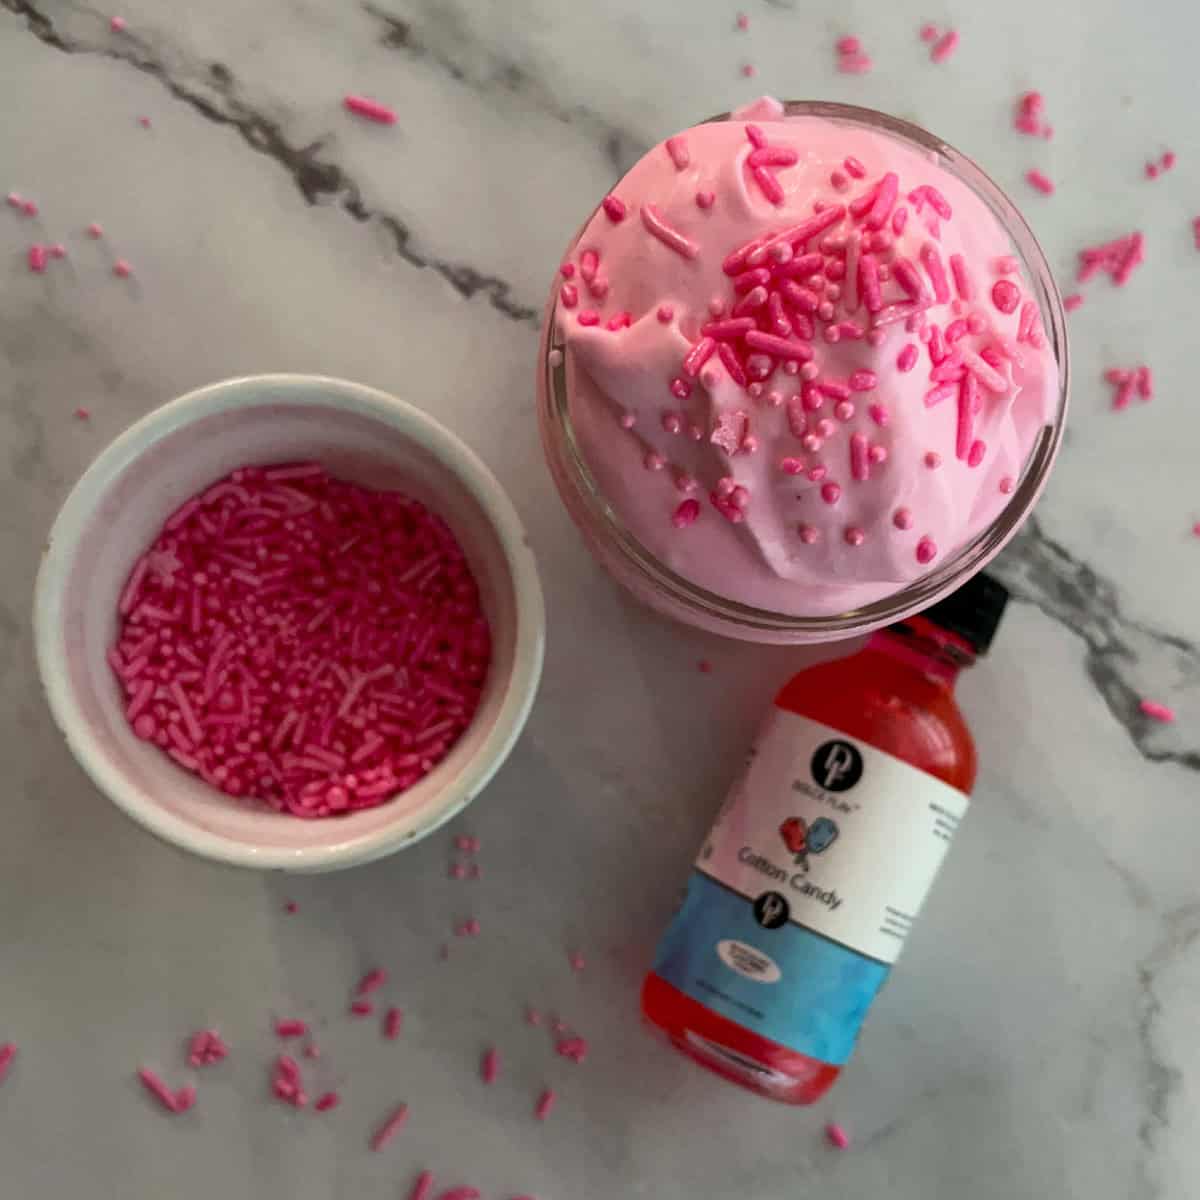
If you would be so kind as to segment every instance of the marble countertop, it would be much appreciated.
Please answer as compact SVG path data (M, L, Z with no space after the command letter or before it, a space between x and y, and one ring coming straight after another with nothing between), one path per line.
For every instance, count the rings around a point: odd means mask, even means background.
M1184 7L1115 1L956 6L745 0L751 28L736 33L733 2L380 0L130 1L122 35L98 9L65 0L0 0L0 186L37 199L36 221L0 207L0 723L5 821L0 832L0 1037L21 1047L0 1095L0 1190L5 1196L397 1198L422 1166L495 1197L789 1197L1008 1200L1021 1196L1185 1200L1200 1189L1200 904L1195 849L1200 833L1200 498L1190 307L1200 264L1190 224L1200 205L1200 139L1194 119L1196 16ZM1065 449L1038 514L997 568L1017 594L993 651L961 684L983 760L977 800L921 923L838 1088L811 1111L770 1106L718 1082L651 1040L636 1020L637 985L695 850L773 687L811 655L736 645L665 627L617 593L585 554L540 462L532 384L537 312L568 236L615 175L664 134L765 91L861 102L916 119L978 159L1021 203L1065 283L1079 247L1142 228L1148 259L1124 291L1093 281L1072 321L1075 390ZM550 640L542 698L511 761L459 827L482 837L480 882L447 880L448 832L390 861L326 878L263 877L190 859L135 828L87 783L50 723L31 660L29 602L42 538L67 490L100 447L150 407L209 380L275 369L336 374L379 386L428 408L477 448L511 492L540 555ZM323 1080L344 1090L343 1107L321 1119L266 1101L271 1012L319 1021ZM142 1061L181 1077L180 1038L212 1022L236 1048L187 1118L169 1122L147 1104L132 1075ZM395 1046L342 1015L350 983L375 963L389 967L409 1024ZM565 1064L520 1016L527 1001L562 1013L594 1046L586 1065ZM1102 369L1145 361L1156 369L1155 400L1112 413ZM1030 86L1045 91L1053 141L1023 138L1011 129L1013 99ZM401 1098L413 1105L409 1130L385 1155L366 1152L370 1129ZM401 115L392 129L351 120L339 107L348 90L379 96ZM956 24L962 41L950 62L933 67L916 31L924 19ZM834 72L834 38L859 33L876 67L863 77ZM483 935L439 965L436 946L469 905L483 920ZM25 248L35 239L66 242L71 257L42 277L25 269ZM494 1041L506 1055L501 1083L478 1086L478 1054ZM532 1098L549 1081L561 1095L551 1123L531 1121ZM839 1155L820 1138L826 1119L844 1122L855 1145ZM1175 725L1151 723L1137 709L1145 695L1178 709ZM1142 163L1170 146L1179 165L1150 183ZM1051 199L1022 182L1031 165L1058 181ZM578 945L590 964L575 976L565 954ZM114 255L133 264L130 281L111 276Z

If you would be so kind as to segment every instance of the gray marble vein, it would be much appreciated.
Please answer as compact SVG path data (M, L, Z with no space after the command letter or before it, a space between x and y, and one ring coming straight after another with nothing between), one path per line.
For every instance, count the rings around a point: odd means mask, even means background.
M569 105L560 100L540 77L537 64L528 65L500 53L479 34L471 13L456 3L437 0L419 5L413 18L403 19L377 3L364 3L362 9L381 24L380 44L414 58L432 60L455 81L484 94L500 90L568 125L601 145L616 177L627 171L648 148L650 143L615 125L604 116L581 104Z
M25 19L30 32L45 44L70 55L91 54L117 59L158 80L174 98L188 105L205 119L234 129L251 149L276 161L291 177L308 204L332 201L358 222L373 222L386 229L397 254L412 267L434 270L467 299L481 292L497 310L516 321L534 321L539 309L513 301L509 282L483 274L469 265L442 260L422 253L406 223L394 215L369 208L356 181L327 155L323 138L301 146L290 142L279 123L258 110L242 95L242 89L229 67L219 62L191 65L176 49L151 44L134 33L123 39L120 46L65 34L51 17L28 0L0 0L0 5Z
M1087 672L1115 718L1124 726L1137 749L1148 761L1174 763L1192 770L1200 770L1200 745L1195 741L1196 725L1191 712L1200 691L1200 647L1183 637L1151 626L1123 614L1117 585L1097 572L1048 535L1035 515L995 566L995 571L1021 600L1035 605L1087 644ZM1139 706L1144 697L1167 703L1177 697L1181 702L1179 723L1166 725L1142 713Z

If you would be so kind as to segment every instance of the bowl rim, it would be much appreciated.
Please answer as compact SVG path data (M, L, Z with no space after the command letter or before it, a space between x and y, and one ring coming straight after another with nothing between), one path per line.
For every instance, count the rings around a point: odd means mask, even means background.
M545 622L544 599L536 562L522 523L508 495L482 459L457 436L424 411L382 390L336 377L298 373L270 373L229 378L194 389L153 409L110 442L94 459L65 498L46 537L34 589L33 631L38 674L54 721L75 758L98 789L123 812L159 838L208 859L232 865L270 870L325 871L366 863L416 843L461 812L490 781L510 753L531 712L544 662ZM325 405L381 420L417 442L448 468L479 503L497 536L512 576L516 616L513 666L492 729L454 781L431 804L380 830L333 840L329 845L294 848L254 846L193 825L130 789L99 749L70 687L63 623L64 588L91 515L104 494L140 456L167 436L198 421L234 408L263 407L282 402L314 407Z

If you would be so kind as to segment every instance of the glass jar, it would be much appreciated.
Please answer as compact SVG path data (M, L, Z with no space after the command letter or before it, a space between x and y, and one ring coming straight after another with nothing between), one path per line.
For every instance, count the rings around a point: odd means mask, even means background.
M562 499L597 561L635 597L660 613L697 628L744 640L780 644L820 643L862 635L918 612L954 590L987 564L1018 531L1044 488L1062 439L1068 400L1069 365L1064 310L1051 270L1030 228L998 186L971 159L920 127L870 109L827 102L786 101L783 117L810 116L882 133L924 154L981 198L1003 228L1039 308L1047 340L1058 369L1057 403L1051 419L1040 431L1007 500L991 523L933 568L890 593L852 610L832 615L798 616L750 606L703 588L670 568L632 533L606 497L584 455L570 414L565 346L558 319L559 289L555 283L544 317L537 372L539 422L547 461ZM724 113L710 121L735 119Z

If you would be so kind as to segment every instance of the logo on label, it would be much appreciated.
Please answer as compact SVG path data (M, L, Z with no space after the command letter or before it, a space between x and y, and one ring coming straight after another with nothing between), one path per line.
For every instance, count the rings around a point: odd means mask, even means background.
M787 849L794 855L795 862L808 871L808 855L813 854L822 854L839 836L839 828L831 818L819 817L808 823L801 817L795 816L789 818L782 823L778 832Z
M754 915L759 925L767 929L776 929L787 923L790 915L790 908L786 899L780 893L771 891L763 893L756 899L753 905Z
M810 764L810 770L813 778L820 787L833 792L844 792L855 786L863 775L863 757L855 745L843 740L831 740L820 745L813 754Z

